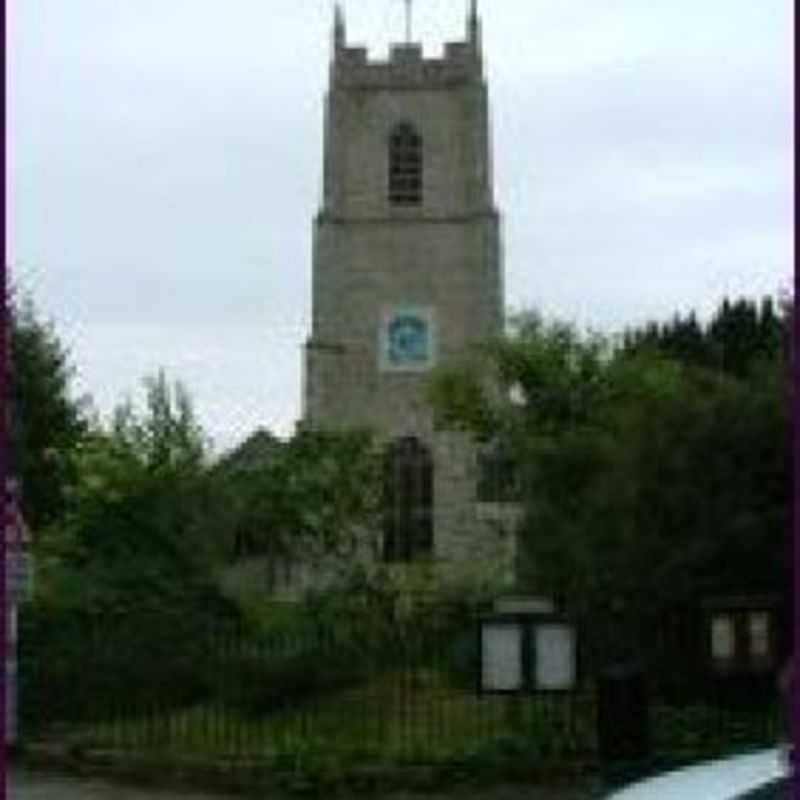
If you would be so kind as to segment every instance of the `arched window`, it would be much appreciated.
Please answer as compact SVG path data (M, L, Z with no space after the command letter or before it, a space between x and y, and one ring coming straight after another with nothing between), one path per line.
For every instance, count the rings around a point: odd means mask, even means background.
M413 436L397 440L388 447L384 456L384 560L389 561L410 561L418 557L431 554L433 543L433 466L430 451Z
M407 123L400 123L391 131L389 143L389 201L395 205L421 205L423 188L422 173L422 139L413 126Z

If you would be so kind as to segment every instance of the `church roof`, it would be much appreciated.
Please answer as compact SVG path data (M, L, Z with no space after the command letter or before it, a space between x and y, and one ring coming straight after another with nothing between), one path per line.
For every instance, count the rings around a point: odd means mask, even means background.
M222 456L214 466L213 470L230 476L254 471L268 463L280 453L284 443L266 429L260 428L254 432L242 443Z

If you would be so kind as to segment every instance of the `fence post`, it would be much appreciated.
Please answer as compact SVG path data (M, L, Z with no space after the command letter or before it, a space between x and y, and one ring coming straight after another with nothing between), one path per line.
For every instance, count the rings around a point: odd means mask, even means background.
M649 754L649 740L647 702L643 670L639 662L631 660L609 664L601 671L597 686L597 736L599 752L605 768L611 774L620 770L624 773L642 763Z

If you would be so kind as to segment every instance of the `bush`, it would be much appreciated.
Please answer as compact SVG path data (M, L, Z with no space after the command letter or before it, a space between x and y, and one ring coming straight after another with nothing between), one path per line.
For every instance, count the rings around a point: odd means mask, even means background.
M211 595L201 607L202 613L181 606L165 611L100 615L75 609L33 606L26 607L20 617L20 709L23 722L31 732L55 722L97 721L130 715L161 706L180 708L196 703L213 695L216 679L209 632L222 626L233 628L237 622L233 611Z
M312 641L297 643L282 641L268 642L243 639L229 644L219 654L219 694L224 703L249 716L256 716L306 703L324 694L339 691L356 685L365 679L367 674L364 664L349 649Z

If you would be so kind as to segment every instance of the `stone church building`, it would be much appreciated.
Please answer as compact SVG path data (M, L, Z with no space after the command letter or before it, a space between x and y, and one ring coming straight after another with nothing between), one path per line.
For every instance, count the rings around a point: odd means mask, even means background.
M425 561L459 569L513 561L513 544L506 533L509 508L478 497L479 450L467 435L437 429L424 393L431 368L463 353L473 342L502 333L504 300L500 221L493 194L488 92L483 69L480 20L474 0L467 13L465 41L446 44L442 58L424 58L420 43L393 44L387 60L371 60L365 48L348 45L344 15L337 6L328 92L325 101L323 200L313 226L312 328L305 348L303 425L319 429L372 428L385 446L386 471L383 560L399 564Z

